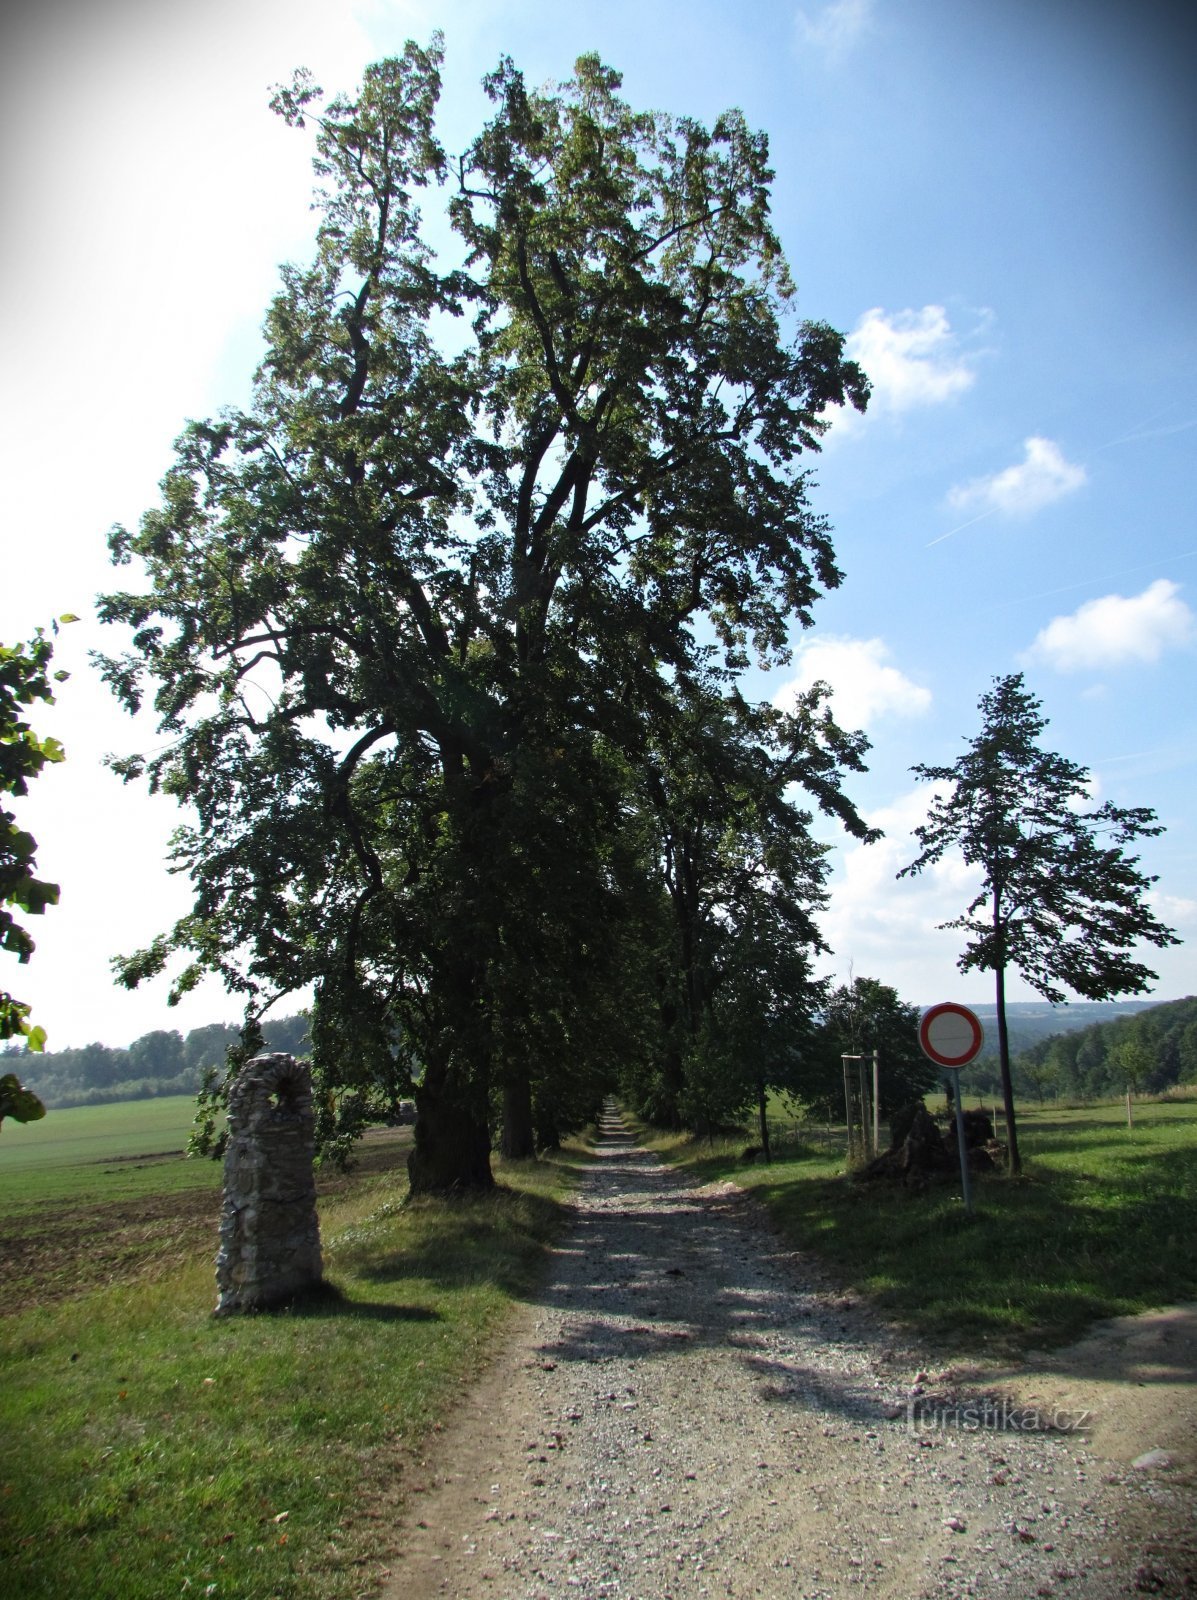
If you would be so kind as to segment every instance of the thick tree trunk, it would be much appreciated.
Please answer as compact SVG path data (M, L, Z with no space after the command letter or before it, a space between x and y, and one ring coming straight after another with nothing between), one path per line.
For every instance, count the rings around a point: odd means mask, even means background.
M765 1162L771 1162L771 1154L767 1114L767 1093L764 1087L760 1086L758 1090L758 1113L761 1151Z
M504 1085L503 1096L502 1126L500 1144L501 1154L506 1158L519 1160L532 1158L535 1154L531 1088L528 1077L524 1074Z
M665 1042L661 1063L659 1096L652 1120L662 1126L678 1132L682 1126L680 1103L685 1086L685 1073L682 1055L673 1032L677 1022L677 1007L661 1006L662 1031Z
M412 1195L491 1189L494 1183L490 1165L490 1136L487 1115L487 1094L481 1086L461 1081L461 1075L442 1063L428 1065L423 1082L416 1089L417 1116L414 1147L407 1161Z
M999 965L995 970L999 1065L1007 1139L1007 1170L1012 1176L1021 1173L1021 1162L1018 1149L1012 1084L1009 1055L1009 1045L1005 1006L1004 967Z

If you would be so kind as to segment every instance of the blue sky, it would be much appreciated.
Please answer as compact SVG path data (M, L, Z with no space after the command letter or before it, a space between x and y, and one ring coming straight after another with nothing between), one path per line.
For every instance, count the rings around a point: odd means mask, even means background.
M750 680L753 694L784 697L789 682L831 681L840 719L868 730L871 768L852 792L887 837L877 846L836 848L833 902L824 922L834 972L880 977L917 1004L990 999L988 981L955 973L956 937L934 927L963 908L971 881L958 861L913 884L894 882L927 801L908 768L951 761L977 726L976 701L995 675L1022 669L1051 721L1047 741L1093 771L1097 797L1156 809L1168 832L1143 848L1161 916L1190 941L1197 935L1194 666L1197 655L1197 188L1194 31L1181 5L1051 1L837 0L790 4L574 3L216 0L204 7L45 1L0 23L0 172L7 228L0 276L4 371L0 379L1 638L12 641L65 610L85 619L63 631L58 655L73 675L39 725L63 738L69 760L40 779L20 815L40 840L42 873L62 883L62 903L38 924L35 960L2 980L32 1002L55 1047L234 1016L218 988L167 1011L164 984L131 995L111 989L107 958L144 942L187 906L186 886L162 873L173 808L116 783L101 756L154 742L114 709L86 663L87 648L110 643L91 618L92 597L111 582L103 534L149 507L181 421L244 399L278 262L304 256L310 236L308 147L268 113L269 86L305 63L328 89L351 87L364 63L442 27L447 49L442 128L449 149L464 146L484 113L479 78L506 51L535 83L566 77L577 53L595 48L620 71L631 103L709 119L734 104L771 137L775 220L798 283L801 314L842 327L875 385L868 417L837 420L817 465L816 507L831 519L845 584L821 603L790 668ZM1194 989L1189 944L1153 955L1162 999Z

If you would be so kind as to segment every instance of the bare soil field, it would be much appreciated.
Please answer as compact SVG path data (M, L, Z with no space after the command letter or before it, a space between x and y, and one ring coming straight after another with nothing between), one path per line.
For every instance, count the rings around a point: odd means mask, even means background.
M212 1185L157 1192L110 1201L88 1199L83 1203L55 1201L11 1213L0 1221L0 1314L12 1314L33 1305L57 1301L89 1289L124 1282L189 1264L207 1254L215 1258L221 1201L218 1163L211 1164ZM332 1200L349 1191L353 1184L397 1170L400 1178L411 1130L379 1130L362 1141L359 1159L350 1173L321 1172L317 1186L320 1199ZM127 1167L163 1167L184 1160L181 1150L128 1159ZM120 1167L122 1159L109 1157L95 1165L105 1172Z

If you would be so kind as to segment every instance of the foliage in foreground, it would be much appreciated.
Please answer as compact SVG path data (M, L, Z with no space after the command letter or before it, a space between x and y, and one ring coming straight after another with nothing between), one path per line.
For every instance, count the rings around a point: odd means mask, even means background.
M53 643L39 628L31 642L14 646L0 645L0 795L22 797L28 794L28 782L49 764L60 762L65 754L57 739L39 736L26 719L25 709L35 701L54 703L49 666L53 653ZM40 915L59 900L59 886L36 877L36 838L18 824L13 812L0 808L0 948L26 964L36 947L30 933L8 907L27 915ZM44 1027L29 1022L29 1006L0 989L0 1040L23 1036L30 1050L41 1051L46 1036ZM68 675L60 671L52 676L59 682ZM62 622L77 620L68 614Z
M745 1165L737 1159L743 1143L715 1148L676 1141L661 1152L705 1177L731 1177L765 1202L777 1227L794 1246L824 1264L836 1283L866 1294L881 1314L956 1351L1012 1351L1073 1341L1093 1320L1147 1310L1197 1296L1197 1268L1188 1221L1197 1206L1197 1100L1141 1104L1132 1133L1118 1104L1075 1112L1023 1111L1026 1169L1020 1178L997 1176L974 1183L975 1218L964 1215L957 1185L948 1183L920 1197L884 1184L867 1185L845 1178L842 1131L832 1141L811 1130L769 1167Z
M323 1218L328 1274L341 1296L281 1314L214 1322L211 1264L98 1291L0 1320L0 1553L11 1590L30 1600L82 1593L103 1600L155 1600L184 1591L247 1600L333 1600L359 1594L369 1571L386 1555L387 1535L376 1505L412 1468L420 1440L444 1413L461 1383L474 1374L511 1299L529 1293L542 1269L544 1246L558 1229L576 1155L499 1170L500 1186L488 1197L397 1205L393 1178L377 1182Z

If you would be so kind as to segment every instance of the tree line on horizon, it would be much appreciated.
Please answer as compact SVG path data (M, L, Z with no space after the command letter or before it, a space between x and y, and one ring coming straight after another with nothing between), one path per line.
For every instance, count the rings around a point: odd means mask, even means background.
M1019 1054L1015 1062L1015 1085L1023 1095L1041 1101L1050 1098L1098 1098L1122 1095L1128 1088L1134 1093L1161 1094L1173 1088L1197 1085L1197 997L1191 997L1151 1006L1130 1015L1043 1038Z
M97 1041L83 1046L30 1053L22 1041L0 1049L0 1063L20 1064L23 1081L51 1110L199 1092L207 1073L223 1073L229 1049L241 1044L241 1027L218 1023L198 1026L185 1034L176 1029L154 1029L132 1041L128 1047L113 1047ZM264 1048L303 1056L310 1047L307 1015L262 1019Z
M894 989L866 977L825 991L822 1009L810 1018L801 1049L791 1048L785 1072L772 1071L769 1093L777 1091L825 1116L842 1112L842 1053L880 1051L882 1062L882 1110L885 1115L934 1088L936 1071L917 1046L918 1009L901 1001ZM205 1080L223 1075L229 1051L240 1053L243 1030L232 1024L209 1024L188 1031L154 1029L122 1048L100 1043L31 1055L23 1044L9 1045L0 1057L20 1057L27 1085L51 1110L199 1092ZM702 1134L731 1125L758 1105L751 1069L693 1082L676 1118ZM617 1092L646 1117L660 1116L659 1085L643 1061L625 1062L614 1077L593 1080L574 1117L562 1117L568 1133L593 1117L597 1099L607 1092ZM360 1127L394 1119L400 1101L419 1087L419 1068L412 1079L397 1073L353 1093ZM262 1048L308 1057L311 1047L309 1012L261 1020ZM504 1110L502 1096L495 1096L488 1116L493 1145L501 1139ZM540 1138L552 1140L541 1127Z
M1197 1084L1197 996L1143 1007L1136 1013L1049 1032L1016 1050L1011 1064L1018 1098L1092 1100L1121 1096L1127 1090L1150 1095ZM842 1055L878 1051L881 1060L882 1116L940 1089L938 1071L922 1054L917 1043L918 1010L876 979L860 978L829 991L825 1009L814 1017L805 1052L794 1057L791 1071L781 1089L797 1113L843 1119ZM22 1043L0 1049L0 1064L19 1058L26 1083L52 1110L198 1092L207 1074L223 1072L228 1050L241 1045L241 1028L231 1024L209 1024L188 1031L152 1030L124 1048L96 1043L32 1056ZM263 1048L304 1056L311 1050L308 1013L262 1020ZM750 1107L744 1094L722 1092L709 1102L706 1115L694 1108L690 1120L697 1130L741 1125ZM968 1068L963 1081L964 1096L1001 1093L996 1055L988 1051ZM631 1068L614 1087L643 1114L652 1116L654 1087L651 1074ZM360 1106L365 1121L385 1122L411 1086L394 1081L385 1093L381 1087ZM501 1129L501 1104L492 1106L492 1141Z

